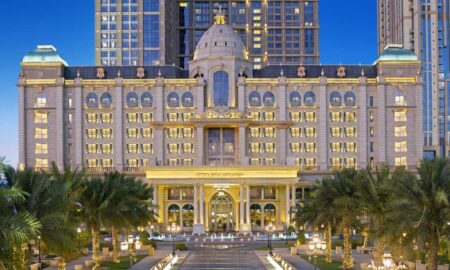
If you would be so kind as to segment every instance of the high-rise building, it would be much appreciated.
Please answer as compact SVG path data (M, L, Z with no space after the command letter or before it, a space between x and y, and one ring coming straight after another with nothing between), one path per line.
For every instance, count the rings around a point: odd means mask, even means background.
M96 65L108 66L113 65L133 66L144 65L174 64L182 68L188 68L188 62L192 59L195 47L203 34L213 22L214 16L220 8L226 14L228 22L238 34L248 50L249 56L254 65L258 69L271 64L319 64L319 41L318 0L224 0L220 1L212 0L165 0L161 1L149 0L96 0Z
M420 71L423 77L423 106L424 156L430 158L437 156L450 156L450 121L449 117L450 109L449 103L450 79L450 61L448 43L450 42L449 35L449 21L450 0L378 0L378 13L379 47L380 52L390 43L402 44L405 48L412 49L422 63Z

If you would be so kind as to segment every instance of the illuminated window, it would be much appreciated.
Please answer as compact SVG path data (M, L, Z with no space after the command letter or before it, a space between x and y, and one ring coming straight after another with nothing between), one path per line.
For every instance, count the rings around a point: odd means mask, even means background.
M266 165L270 166L275 165L275 159L273 158L264 158L264 165Z
M36 112L35 115L35 121L33 122L38 123L48 123L48 116L47 112Z
M47 154L48 152L48 144L46 143L36 143L35 146L35 154Z
M308 137L316 137L316 128L314 127L306 127L305 130L305 136Z
M143 128L141 129L142 135L142 137L145 138L151 138L153 137L152 130L151 128Z
M309 153L312 152L316 152L316 143L305 143L305 152Z
M191 113L183 113L183 121L190 121L192 117L193 114Z
M330 159L331 167L333 170L337 170L341 168L341 158L332 158Z
M345 146L346 150L346 152L356 152L356 143L352 142L347 142Z
M395 152L407 152L407 142L405 141L398 141L400 142L395 142Z
M297 107L301 106L301 96L299 92L293 91L295 92L291 92L289 96L290 106L293 107Z
M375 112L371 111L369 113L369 118L370 122L373 122L374 120L374 113Z
M88 138L96 138L97 136L97 129L86 129L86 133Z
M88 144L86 145L87 151L87 153L90 154L96 154L97 152L97 145L95 144Z
M47 97L46 93L42 92L38 94L36 98L36 107L38 108L42 108L46 107L47 103Z
M331 127L330 129L331 137L340 137L341 134L340 129L339 127Z
M101 149L103 154L111 154L112 152L112 144L101 144Z
M272 92L268 91L270 92L265 92L263 96L263 103L265 107L274 107L275 105L275 96Z
M257 138L260 136L260 129L258 128L253 128L255 127L251 128L250 129L250 137Z
M291 153L299 153L301 150L301 144L299 143L290 143L290 149Z
M301 129L297 127L293 127L291 128L290 129L290 133L291 137L296 138L300 137L301 135Z
M171 138L178 138L178 129L176 128L168 128L168 137Z
M316 122L316 113L314 112L305 112L304 117L305 115L305 121L308 122Z
M128 138L137 138L138 134L138 129L136 128L127 128L127 134Z
M89 113L86 115L87 123L97 123L97 115L93 113Z
M152 107L153 99L153 98L150 92L144 92L141 96L141 105L144 107Z
M181 129L183 130L183 137L186 138L193 138L193 128L185 128Z
M331 144L330 142L330 146L331 152L340 152L341 150L341 148L340 143L336 142L332 142Z
M407 157L405 156L401 157L395 157L395 166L405 166L406 168L407 164Z
M276 151L275 144L276 143L264 143L264 149L266 153L274 153Z
M260 160L257 158L252 158L250 159L249 160L249 164L252 165L260 165Z
M167 103L169 107L178 107L179 105L179 97L177 93L173 92L171 92L167 97Z
M127 149L129 154L130 153L134 154L138 153L138 144L127 144Z
M48 159L36 158L35 161L35 168L37 169L41 169L41 168L43 169L48 168Z
M303 162L301 161L304 159L300 158L295 158L295 165L297 166L301 166Z
M250 153L259 153L260 151L260 147L259 143L250 143Z
M127 159L127 165L128 167L132 167L134 168L138 167L139 161L138 159Z
M168 165L171 166L177 166L178 164L178 159L168 159Z
M87 159L86 162L87 167L89 168L93 168L97 167L98 162L97 159Z
M72 113L68 113L68 123L72 123L73 115Z
M102 167L107 168L111 168L112 166L112 159L102 159L101 161Z
M142 152L146 154L153 153L153 149L152 144L142 144Z
M128 107L138 107L139 103L139 99L138 95L135 92L131 92L127 94L126 98L126 102Z
M88 108L98 108L98 98L96 94L91 92L86 97L86 104Z
M404 106L408 105L406 103L406 98L402 91L396 91L395 96L395 104L398 106Z
M193 159L183 159L182 161L184 166L192 166L193 164Z
M265 121L274 121L275 119L275 112L264 112L264 117Z
M170 143L169 145L168 143L168 152L171 153L178 153L178 144L174 143Z
M111 108L112 104L112 97L110 93L105 92L105 93L102 94L100 98L100 103L102 108Z
M401 121L407 121L407 114L406 110L401 110L403 111L395 111L394 114L394 121L398 122Z
M342 98L341 94L335 91L330 94L330 105L335 107L343 105L342 104Z
M305 158L305 163L304 161L305 167L303 167L307 170L315 170L317 169L316 164L316 158Z
M344 96L344 100L345 106L349 107L357 105L356 104L356 97L354 93L352 92L346 92Z
M46 139L48 136L48 129L46 128L35 128L35 138L38 139Z
M301 120L301 113L299 112L290 112L289 115L290 113L290 117L292 121L296 122L300 122Z
M349 168L356 168L356 158L347 158L345 159L346 167Z
M213 75L213 94L214 106L228 106L228 102L229 94L228 95L229 87L229 76L227 72L223 71L216 71Z
M102 123L112 123L112 114L108 113L102 113L101 115Z
M112 129L103 129L101 130L102 138L111 138L112 136Z
M356 137L356 127L346 127L345 129L345 133L346 137Z
M264 128L264 133L265 137L271 138L275 137L275 129L273 128Z
M144 167L148 166L148 161L150 160L146 159L141 159L142 166Z
M341 115L341 113L339 112L331 112L330 115L331 121L334 122L342 122Z
M252 107L260 107L261 105L261 96L258 91L254 91L249 94L249 105Z
M186 153L193 153L193 144L191 143L183 143L183 152Z
M186 93L183 93L181 100L182 98L182 106L185 107L193 107L193 104L194 98L192 94L193 93L188 92L184 92Z
M356 120L356 113L354 112L345 112L344 114L345 122L355 122Z
M400 137L407 136L407 127L405 126L395 126L395 137Z
M138 121L138 113L126 113L127 122L130 123L137 123Z
M171 122L179 120L178 119L178 114L176 113L168 113L167 116L168 116L168 120Z
M142 113L141 118L142 116L142 122L145 123L151 122L153 120L152 115L153 117L152 113Z
M260 113L258 112L251 112L250 115L251 113L251 117L253 121L259 121L260 119Z

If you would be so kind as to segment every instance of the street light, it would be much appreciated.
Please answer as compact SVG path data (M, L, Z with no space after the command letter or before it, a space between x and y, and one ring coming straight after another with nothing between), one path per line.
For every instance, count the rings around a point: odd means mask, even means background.
M323 252L326 248L326 243L323 241L319 240L319 238L317 237L313 237L313 239L309 244L308 246L309 248L307 252L309 256L309 260L311 260L311 257L314 258L314 270L318 269L317 268L317 256L322 254Z
M274 228L273 224L271 223L270 223L266 226L266 230L268 235L268 239L269 255L272 256L273 254L272 249L272 245L271 232L273 232Z
M398 263L398 265L396 265L391 254L392 253L385 252L382 258L382 265L378 266L375 265L374 260L368 267L369 269L378 270L397 270L404 269L408 268L401 262Z
M38 262L41 263L41 249L40 244L41 236L39 235L37 236L38 242Z
M79 226L77 229L78 246L78 250L79 249L81 248L80 241L81 228Z
M174 256L176 255L175 242L175 234L178 230L178 225L177 227L176 223L172 223L172 226L168 226L168 230L171 234L172 244L173 249L172 251L172 255Z
M129 235L127 241L121 242L121 243L120 247L123 252L128 251L128 253L130 264L130 269L133 269L133 265L134 255L133 251L136 250L140 249L141 245L141 243L138 238L137 240L132 236L134 235Z

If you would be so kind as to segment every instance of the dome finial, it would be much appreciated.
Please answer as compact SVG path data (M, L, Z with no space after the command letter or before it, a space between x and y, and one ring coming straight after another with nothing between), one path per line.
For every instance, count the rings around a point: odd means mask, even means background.
M225 24L225 16L223 10L222 12L222 7L223 6L219 5L219 9L215 16L214 20L215 22L213 23L218 24Z

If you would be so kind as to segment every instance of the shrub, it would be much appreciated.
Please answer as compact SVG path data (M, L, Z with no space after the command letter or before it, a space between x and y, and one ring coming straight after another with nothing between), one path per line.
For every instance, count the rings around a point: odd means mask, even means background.
M303 230L299 230L297 236L297 244L304 244L306 242L305 231Z
M148 243L148 245L152 246L154 249L157 249L157 242L154 240L149 240Z
M139 236L142 244L145 245L150 245L150 239L149 241L150 234L148 232L144 231L140 232L139 231Z
M177 242L175 246L177 250L183 251L187 250L187 245L183 242Z

